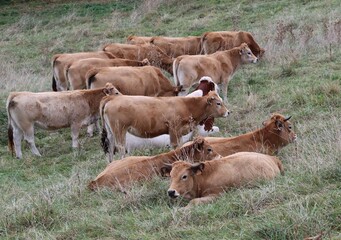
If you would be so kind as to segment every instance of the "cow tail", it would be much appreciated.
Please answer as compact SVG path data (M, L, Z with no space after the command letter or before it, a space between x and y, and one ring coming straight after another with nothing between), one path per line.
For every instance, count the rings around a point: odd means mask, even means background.
M109 100L108 97L104 97L101 102L100 107L100 114L102 125L101 141L101 145L103 150L105 154L109 153L109 144L108 133L107 133L105 121L104 116L104 108L106 104Z
M55 63L57 59L60 55L61 54L57 54L53 56L52 63L53 72L52 81L52 89L53 91L57 91L57 87L55 73L54 69L55 67Z
M87 89L91 89L91 84L96 80L95 76L98 72L100 70L96 68L92 68L94 69L91 69L87 72L85 77L86 79L86 87Z
M175 58L175 59L173 63L173 69L174 83L178 86L180 86L179 78L178 73L178 69L180 62L180 58L179 57Z
M200 40L200 49L201 47L200 55L203 55L204 53L204 43L206 39L208 32L205 32L202 36Z
M10 113L10 109L13 102L12 101L10 96L8 100L7 99L7 104L6 104L8 120L8 148L12 155L13 157L14 155L14 150L15 152L14 145L13 129L12 122L12 118Z

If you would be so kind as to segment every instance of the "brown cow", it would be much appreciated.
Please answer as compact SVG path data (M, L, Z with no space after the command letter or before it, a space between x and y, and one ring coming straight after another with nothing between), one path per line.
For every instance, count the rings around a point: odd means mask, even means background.
M201 38L202 54L210 54L214 53L218 51L228 50L241 45L243 43L247 43L253 54L259 58L264 54L265 50L259 46L252 36L250 32L240 31L237 32L233 31L223 31L219 32L207 32L203 34Z
M173 68L172 70L173 59L166 54L158 47L152 44L139 44L135 45L127 44L113 43L105 46L103 48L104 51L109 52L119 58L123 58L128 59L141 61L146 58L150 61L151 65L154 66L159 67L166 71L172 75L173 75Z
M117 147L121 157L126 153L126 133L128 132L138 137L149 138L158 136L164 134L169 134L171 144L174 148L180 145L181 136L188 133L200 122L209 117L227 117L229 112L215 91L211 91L206 96L200 97L157 97L135 96L124 96L107 97L102 100L100 108L103 129L102 134L102 142L109 153L109 162L112 159L114 150Z
M63 91L68 89L68 84L67 80L66 71L71 63L72 63L77 60L88 58L92 58L111 59L115 58L115 56L109 52L99 51L95 52L87 52L71 53L59 54L55 54L52 59L53 74L52 83L52 87L53 91Z
M122 187L126 186L134 182L149 179L158 174L159 176L161 167L166 163L170 164L178 160L188 160L198 162L220 158L220 155L216 154L206 142L201 138L197 138L191 145L173 150L167 153L160 154L155 156L134 156L125 158L121 160L112 162L97 176L95 180L90 182L89 187L92 190L105 186L113 188L120 188L122 191Z
M77 60L70 64L66 71L67 79L70 85L70 90L85 89L86 87L86 81L85 76L88 71L93 68L121 66L137 66L135 67L150 65L150 64L147 58L142 61L137 61L133 60L116 58L117 59L110 59L90 58L85 59Z
M164 76L159 68L151 66L138 67L140 68L132 67L108 67L96 68L91 70L86 74L86 78L87 88L91 89L103 87L108 82L112 83L122 94L129 95L159 96L177 96L182 87L173 86L169 80Z
M194 36L182 37L165 37L160 36L156 37L153 37L150 42L150 43L155 45L157 46L162 50L169 56L173 57L177 57L183 55L195 55L200 54L201 50L201 37Z
M283 167L281 161L276 157L258 153L250 152L241 152L220 159L193 164L188 162L178 161L169 166L163 167L160 171L165 175L170 172L171 182L168 192L168 197L175 198L181 196L189 200L191 200L187 206L188 207L213 201L216 198L226 190L233 187L238 187L252 183L258 180L271 180L281 172L283 173Z
M126 40L126 43L129 44L135 44L133 45L140 44L144 44L148 43L147 44L151 42L151 40L153 37L137 36L133 35L129 35Z
M238 136L229 138L209 137L205 138L208 142L219 154L223 156L227 156L233 154L237 152L247 151L252 152L258 152L271 155L275 154L282 148L290 143L294 142L297 138L296 134L292 130L292 124L288 121L291 117L287 117L287 118L280 114L273 114L271 118L263 123L264 127L255 131Z
M216 53L208 55L184 55L176 58L173 64L174 80L177 85L182 85L183 89L180 95L186 95L193 83L197 82L202 76L210 76L216 84L222 85L221 89L225 102L227 102L227 90L228 84L233 75L240 65L246 63L255 63L259 60L252 53L246 43L241 44L241 45L230 50L216 52Z
M110 83L105 88L90 90L81 90L58 92L42 92L38 93L26 92L11 92L7 100L8 128L9 148L12 152L15 148L16 158L22 158L21 145L22 137L30 144L32 153L40 157L41 155L35 145L34 138L34 124L42 128L49 130L71 127L72 139L72 147L79 147L78 138L79 132L81 127L94 122L98 117L100 100L105 96L119 93Z

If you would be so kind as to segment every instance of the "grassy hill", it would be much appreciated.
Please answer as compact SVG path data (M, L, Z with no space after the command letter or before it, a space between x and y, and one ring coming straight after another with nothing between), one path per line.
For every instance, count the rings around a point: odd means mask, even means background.
M341 6L338 0L312 1L271 1L257 0L253 1L193 0L186 1L164 0L68 1L0 1L0 121L0 207L0 239L162 239L301 239L322 234L324 239L341 239L341 234ZM187 212L181 211L180 207L185 206L187 201L172 201L167 197L168 179L156 178L150 182L135 185L125 194L104 189L96 193L87 191L86 186L108 163L100 147L99 136L87 139L85 129L81 135L81 148L78 152L71 149L70 129L51 132L36 129L36 144L44 157L34 157L26 146L23 150L24 160L14 159L7 150L7 116L5 106L6 99L10 91L50 91L52 78L51 57L57 53L98 50L104 44L112 42L123 42L129 34L149 36L159 35L172 36L201 35L204 31L241 30L250 31L260 45L266 49L265 57L259 64L244 66L239 69L230 83L228 91L229 109L234 112L230 117L216 121L221 130L218 136L234 136L257 128L274 112L291 115L298 138L297 143L288 146L278 153L286 169L286 174L269 182L261 182L252 188L231 189L214 203L196 207ZM168 149L147 149L133 153L137 155L150 155L160 153Z

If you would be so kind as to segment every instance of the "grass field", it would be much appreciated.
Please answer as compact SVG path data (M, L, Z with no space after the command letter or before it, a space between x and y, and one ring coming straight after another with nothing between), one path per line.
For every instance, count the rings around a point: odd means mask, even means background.
M172 0L152 0L76 1L65 0L59 1L5 1L0 1L0 159L0 239L223 239L301 239L322 234L323 239L341 239L341 6L339 0L309 1L273 1L257 0L253 1L193 0L186 1ZM57 53L92 51L109 42L123 42L129 34L152 36L156 35L175 36L201 35L204 31L241 30L250 31L260 45L266 49L265 57L256 65L242 66L231 81L228 90L229 109L234 112L226 119L218 119L217 124L221 130L218 136L234 136L258 128L274 111L291 116L299 141L281 150L279 156L285 166L286 174L268 182L261 182L252 188L231 189L213 203L193 208L187 212L179 210L188 203L184 200L173 201L167 198L168 179L156 178L152 181L134 185L126 194L105 189L95 193L87 190L86 186L108 163L101 149L98 136L87 138L85 128L81 135L81 149L75 152L71 148L70 129L48 132L36 129L36 143L43 156L39 158L32 155L27 146L23 148L24 160L13 158L7 149L7 116L5 106L6 99L10 91L50 91L52 78L51 57ZM168 149L147 149L133 153L137 155L152 155L163 152Z

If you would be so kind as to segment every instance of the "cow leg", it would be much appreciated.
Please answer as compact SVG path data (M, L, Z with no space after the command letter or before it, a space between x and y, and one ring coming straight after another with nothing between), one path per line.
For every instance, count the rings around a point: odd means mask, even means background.
M28 129L28 130L24 132L24 139L29 143L31 150L31 151L34 155L41 156L41 155L37 148L36 147L34 139L34 128L32 124Z
M22 158L21 143L22 137L23 139L23 134L21 130L17 127L14 127L13 125L13 137L14 145L15 149L16 157L20 159Z
M80 126L76 124L72 125L71 126L71 132L72 142L72 146L73 148L77 148L79 147L79 143L78 140L79 136Z
M97 120L96 119L95 123L88 125L87 129L87 133L89 137L93 137L94 133L98 132L99 130L99 124Z
M208 203L212 202L217 196L216 194L212 194L204 197L192 199L186 207L187 208L201 204Z
M115 130L116 129L117 130L114 137L115 145L116 143L115 147L117 150L121 159L125 157L126 153L126 146L125 148L126 143L126 139L127 129L122 127L116 126Z
M228 82L224 83L226 82L222 83L221 91L223 96L223 99L225 106L228 102L227 96Z
M182 137L175 129L171 129L169 130L170 142L171 146L175 149L176 147L177 149L177 147L182 145Z
M109 143L108 150L108 159L109 163L112 162L114 154L114 152L115 140L113 135L110 129L110 128L105 129L107 130L107 138Z

